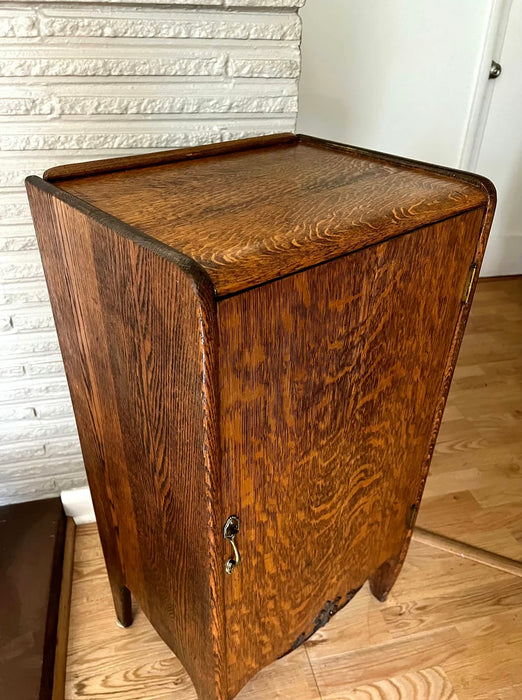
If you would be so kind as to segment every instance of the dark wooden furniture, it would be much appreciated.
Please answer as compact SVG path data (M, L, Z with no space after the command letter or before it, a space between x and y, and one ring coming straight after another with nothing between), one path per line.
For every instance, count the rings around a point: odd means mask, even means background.
M306 137L288 134L144 156L61 167L28 179L27 185L68 377L117 613L122 624L131 624L130 590L160 634L185 664L201 700L229 700L261 668L299 645L342 607L368 578L377 598L386 599L405 557L492 218L495 196L493 186L483 178Z
M50 700L53 695L53 676L55 669L55 654L65 538L65 518L60 499L56 498L4 506L0 508L0 698L7 700Z

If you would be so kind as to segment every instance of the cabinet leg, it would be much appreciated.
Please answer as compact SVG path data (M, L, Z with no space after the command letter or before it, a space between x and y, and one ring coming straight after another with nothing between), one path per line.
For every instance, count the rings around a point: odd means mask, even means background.
M387 560L370 576L369 581L370 589L372 593L379 601L384 602L387 598L401 571L410 543L412 532L410 527L405 536L401 549L398 554L391 557Z
M127 587L116 582L111 582L111 590L118 623L123 627L128 627L133 623L131 593Z
M398 564L398 557L394 557L384 562L371 576L369 580L371 593L380 601L385 602L397 578L401 568L402 562Z
M118 484L106 486L103 480L105 473L101 468L91 469L90 462L86 460L86 465L90 488L95 506L96 520L114 605L118 623L123 627L128 627L133 623L131 595L130 591L127 587L119 546L119 531L118 522L111 506L111 501L104 495L107 491L112 492L118 489Z

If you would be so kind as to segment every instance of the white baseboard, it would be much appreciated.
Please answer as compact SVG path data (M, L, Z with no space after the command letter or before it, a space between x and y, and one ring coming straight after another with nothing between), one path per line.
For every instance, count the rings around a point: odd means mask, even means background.
M90 490L87 486L83 488L67 490L61 492L61 498L64 509L67 516L73 517L75 524L78 525L97 522L96 521Z

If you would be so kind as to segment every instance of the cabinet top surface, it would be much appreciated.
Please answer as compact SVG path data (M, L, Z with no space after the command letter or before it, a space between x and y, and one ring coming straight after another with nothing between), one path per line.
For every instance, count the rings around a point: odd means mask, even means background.
M266 282L485 204L489 194L479 178L306 137L281 135L226 144L56 168L44 176L58 187L191 258L201 265L211 278L218 296L224 296Z

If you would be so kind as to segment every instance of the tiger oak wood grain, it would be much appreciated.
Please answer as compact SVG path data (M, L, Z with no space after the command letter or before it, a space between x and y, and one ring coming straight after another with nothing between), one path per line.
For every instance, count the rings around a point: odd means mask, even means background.
M28 188L36 228L40 233L52 224L54 236L40 235L39 241L78 426L84 458L118 616L124 625L130 624L130 602L127 589L131 590L160 634L182 660L203 698L221 698L223 664L220 631L223 606L222 597L219 476L219 446L213 433L216 429L213 344L203 345L201 340L212 333L213 299L203 277L198 279L170 259L158 246L152 249L139 236L117 235L107 222L82 213L66 196L50 195L50 185L35 188L29 181Z
M470 265L480 266L495 201L493 186L482 178L306 137L282 136L127 159L49 171L47 181L29 177L28 188L74 406L117 614L124 625L131 622L130 592L190 674L200 700L230 700L257 671L300 644L348 602L368 578L374 595L384 601L395 581L405 557L473 293L466 293ZM232 513L241 518L237 542L243 560L230 577L224 570L233 548L223 540L223 524Z
M321 140L309 139L302 143L296 138L295 142L273 145L273 137L264 147L175 162L59 181L60 187L196 260L209 274L219 296L230 294L381 241L409 230L485 204L488 195L481 182L457 181L441 169L423 170L352 149L326 148Z
M360 587L381 565L394 557L401 561L411 508L417 506L425 474L420 469L429 450L436 405L458 316L467 270L461 262L473 258L483 213L475 211L361 251L225 300L219 303L221 428L224 510L238 514L243 525L239 538L244 563L225 583L229 685L235 692L259 668L290 650L300 635L309 636L325 600L344 602L348 592Z
M286 700L318 700L320 691L313 682L312 669L319 679L321 696L326 697L329 687L334 698L350 698L353 693L392 692L392 682L402 690L430 671L437 671L457 689L459 700L490 700L497 697L518 700L522 693L521 641L522 583L518 577L518 589L505 584L509 577L496 569L415 541L415 533L401 574L385 605L377 602L365 586L346 607L304 645L307 654L289 654L262 671L240 693L237 699L260 700L280 697ZM95 524L78 527L67 673L67 700L117 700L195 700L196 695L185 671L138 609L133 627L123 631L110 623L111 609L110 592ZM456 413L476 415L477 391L489 394L488 423L510 448L512 461L519 458L520 429L504 421L506 389L522 380L520 338L506 335L510 321L520 317L522 306L522 280L490 281L480 278L437 444L450 439L457 445L468 441L468 426ZM429 509L430 523L467 542L473 531L478 546L509 556L517 556L520 547L510 531L493 520L477 520L479 505L469 494L448 493L436 498L436 510ZM512 481L501 467L510 453L502 453L496 466L481 450L456 449L444 453L436 448L418 520L429 505L429 483L434 473L445 473L450 491L453 473L474 465L491 470L490 489L494 493L512 489L513 524L520 523L519 489L513 492ZM435 643L440 631L452 624L455 613L460 614L457 633L464 641L444 662ZM436 692L438 679L430 674L430 699L441 700ZM356 681L346 671L347 656L359 673ZM490 342L488 364L484 364L484 343ZM375 648L375 666L369 652Z

